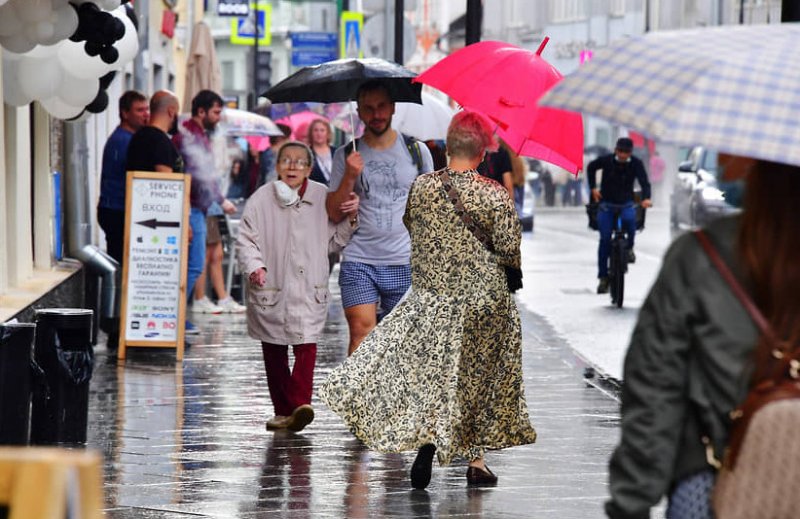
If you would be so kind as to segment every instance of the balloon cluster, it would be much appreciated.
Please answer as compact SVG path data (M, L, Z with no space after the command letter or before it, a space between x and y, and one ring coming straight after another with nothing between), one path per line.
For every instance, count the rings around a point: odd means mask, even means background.
M97 0L90 2L83 0L72 0L74 7L65 0L7 0L6 4L0 4L0 20L4 20L4 11L10 6L17 12L22 4L47 2L49 6L57 6L53 13L65 6L75 15L74 25L71 32L55 44L45 45L41 44L21 52L8 48L2 53L3 77L3 98L6 103L15 106L23 106L37 99L51 115L63 119L73 119L85 112L96 113L102 112L108 106L108 97L105 91L113 78L115 70L122 68L135 57L138 51L138 37L129 5L121 6L121 0ZM103 25L81 31L84 20L97 20L98 13L102 13ZM89 42L102 43L98 53L89 54ZM98 7L113 7L112 12L101 12ZM106 43L110 38L118 36L110 45ZM5 46L5 41L0 37L0 45ZM70 37L73 33L80 36ZM90 3L93 7L84 7Z
M118 52L113 45L125 35L125 28L123 23L108 12L102 11L98 5L92 2L81 2L77 9L79 23L76 31L70 36L70 40L76 42L85 41L84 50L88 56L100 56L104 62L110 64L115 62L118 58ZM118 7L120 2L116 2Z
M32 50L36 45L53 45L69 37L78 27L78 15L74 7L65 0L9 0L0 7L0 46L9 51L17 53L25 53Z

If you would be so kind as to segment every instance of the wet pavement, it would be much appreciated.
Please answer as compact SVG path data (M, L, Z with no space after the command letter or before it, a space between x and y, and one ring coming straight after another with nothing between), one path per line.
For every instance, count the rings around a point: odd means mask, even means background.
M618 403L613 389L587 383L584 366L554 330L535 314L522 310L526 391L531 417L539 435L537 444L487 453L486 462L500 478L495 488L468 489L465 481L466 460L444 467L434 466L433 480L426 491L412 490L407 475L415 453L386 455L369 451L349 433L340 420L314 397L316 420L302 433L265 431L265 420L272 415L259 343L247 337L244 315L194 315L192 320L204 331L186 352L182 366L176 364L171 350L128 349L128 359L119 365L101 342L97 347L97 363L91 384L88 447L104 452L106 516L110 518L372 518L388 517L443 518L603 518L602 504L607 494L607 460L618 437ZM335 281L328 323L318 349L315 387L346 357L347 331Z

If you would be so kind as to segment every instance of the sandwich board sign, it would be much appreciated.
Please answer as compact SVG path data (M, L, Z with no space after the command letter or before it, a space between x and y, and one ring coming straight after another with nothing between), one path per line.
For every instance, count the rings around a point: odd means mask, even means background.
M126 214L122 279L119 359L125 359L126 347L176 347L176 359L182 361L184 345L189 224L189 199L191 176L183 174L129 171L127 175Z

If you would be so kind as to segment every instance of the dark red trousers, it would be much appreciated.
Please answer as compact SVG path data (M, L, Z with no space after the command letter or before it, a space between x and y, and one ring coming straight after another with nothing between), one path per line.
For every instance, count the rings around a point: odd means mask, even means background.
M313 373L315 365L317 348L316 343L310 343L294 345L293 350L295 360L293 368L290 372L288 360L288 346L262 342L262 349L269 391L274 407L275 414L279 416L290 416L294 409L302 405L311 403L313 380Z

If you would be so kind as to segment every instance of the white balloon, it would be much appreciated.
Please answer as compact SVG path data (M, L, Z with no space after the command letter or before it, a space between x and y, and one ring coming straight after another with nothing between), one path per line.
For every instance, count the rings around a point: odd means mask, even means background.
M97 3L100 8L108 11L112 11L120 7L122 1L118 0L97 0Z
M12 4L8 4L0 7L0 36L11 36L20 32L23 26L22 22L20 21Z
M54 10L51 19L56 27L56 34L60 40L68 38L77 30L79 19L76 10L65 1L62 6Z
M20 60L23 60L31 58L44 59L48 59L56 56L58 48L57 46L47 46L37 45L34 49L24 54L18 55Z
M57 95L62 100L66 103L72 106L79 106L83 107L91 102L97 95L100 89L99 79L93 79L79 78L74 76L67 71L62 71L62 80Z
M88 79L96 79L104 75L111 70L113 70L113 66L106 64L99 56L91 57L85 53L83 42L74 42L70 40L64 40L60 45L58 52L58 57L64 69L68 70L76 77Z
M66 103L58 97L51 97L40 101L41 105L53 116L60 119L70 119L80 114L84 110L84 106L73 106Z
M17 80L18 66L20 59L18 55L13 55L9 52L4 52L2 61L3 81L3 98L4 102L12 106L24 106L30 103L34 99L23 90Z
M23 54L33 49L36 45L36 43L31 41L22 33L18 33L13 35L5 37L0 37L0 46L9 51L14 52L19 54Z
M126 13L125 7L122 6L110 13L120 19L125 27L125 33L123 37L114 44L119 53L119 57L114 65L116 69L121 68L134 59L138 52L139 48L139 41L135 26Z
M21 1L17 0L15 7L20 19L27 24L48 20L51 15L52 11L52 5L51 0L27 0Z
M59 89L63 74L62 69L55 57L42 59L40 58L29 57L20 61L18 67L18 81L21 88L35 99L46 99L55 96Z

